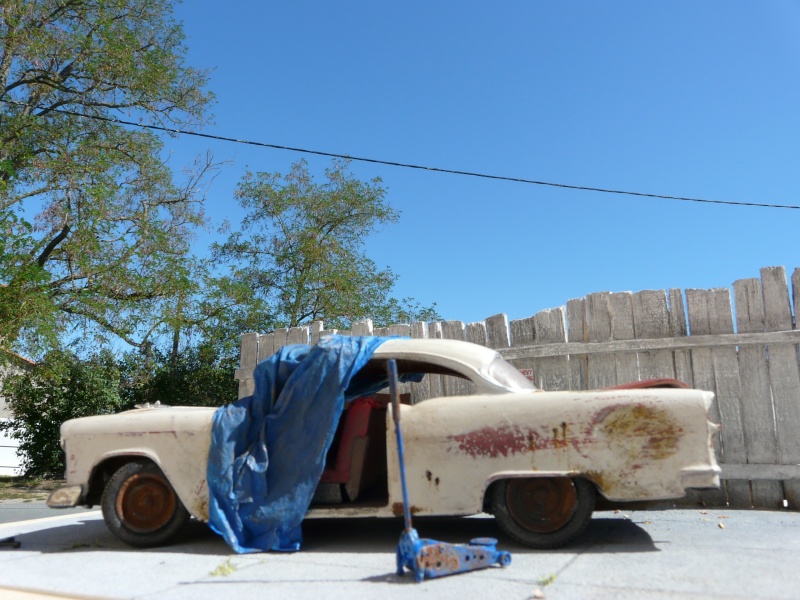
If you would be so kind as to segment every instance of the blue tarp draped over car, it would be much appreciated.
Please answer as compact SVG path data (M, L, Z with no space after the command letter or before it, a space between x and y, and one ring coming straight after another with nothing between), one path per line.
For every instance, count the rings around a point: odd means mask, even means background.
M300 525L307 511L325 465L325 459L345 403L356 397L379 390L386 381L360 382L357 389L349 389L353 377L367 362L375 350L387 338L330 336L324 338L315 346L295 345L284 347L270 358L258 364L254 372L255 388L254 394L217 410L214 415L207 473L209 492L209 524L238 553L275 550L297 551L302 541Z

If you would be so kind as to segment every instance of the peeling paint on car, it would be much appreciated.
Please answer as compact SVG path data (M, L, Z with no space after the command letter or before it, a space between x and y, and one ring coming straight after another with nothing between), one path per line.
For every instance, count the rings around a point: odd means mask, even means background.
M496 458L500 456L507 457L513 454L533 453L540 450L565 448L569 446L580 452L580 446L591 440L587 438L580 438L570 435L570 426L563 420L557 427L544 426L545 436L532 429L524 429L517 425L505 425L497 427L486 427L463 434L448 436L457 443L459 451L475 458L484 457Z
M642 404L620 404L600 411L594 420L596 434L606 436L612 445L624 449L632 460L662 460L676 453L685 430L677 424L669 411L660 407Z
M530 451L528 437L519 426L489 427L484 427L464 434L447 436L457 442L459 450L475 458L482 457L488 457L495 458L501 455L506 457L512 454Z
M397 517L402 517L404 513L403 506L403 502L396 502L392 504L392 514ZM420 508L414 505L410 506L410 512L413 516L422 512Z
M194 515L199 519L207 522L209 518L209 500L207 494L205 495L197 497L196 502L193 508L189 509L190 513Z

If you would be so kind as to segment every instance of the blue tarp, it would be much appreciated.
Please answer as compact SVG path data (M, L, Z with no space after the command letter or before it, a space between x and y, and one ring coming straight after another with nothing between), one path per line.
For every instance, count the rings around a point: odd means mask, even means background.
M367 362L375 350L387 338L330 336L322 339L316 346L295 345L284 347L272 357L258 364L254 372L255 388L254 394L217 410L214 415L207 473L209 492L209 524L238 553L275 550L282 551L299 551L302 538L300 525L307 511L325 465L325 459L345 403L359 396L382 389L387 381L359 382L358 389L349 389L353 377Z

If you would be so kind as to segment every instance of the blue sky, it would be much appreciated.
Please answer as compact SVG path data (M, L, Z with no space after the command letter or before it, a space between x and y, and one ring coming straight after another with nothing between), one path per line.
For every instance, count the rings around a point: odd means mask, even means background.
M494 2L304 2L237 0L188 0L175 10L187 33L188 64L212 70L209 88L217 95L213 122L204 133L363 157L566 184L735 201L800 205L800 3L785 1L572 2L514 1ZM367 255L399 276L395 294L437 304L443 318L476 322L501 311L519 319L595 291L726 287L739 278L757 277L762 266L800 267L797 238L800 210L736 207L569 190L353 162L352 169L361 179L381 178L402 220L368 239ZM166 142L176 166L207 149L226 162L207 195L207 211L213 223L239 216L232 190L246 169L285 173L301 154L183 136ZM312 171L321 176L330 159L306 156Z

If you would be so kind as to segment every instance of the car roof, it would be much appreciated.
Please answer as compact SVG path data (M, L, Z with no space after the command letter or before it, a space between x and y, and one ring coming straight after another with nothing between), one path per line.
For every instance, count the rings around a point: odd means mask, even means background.
M477 370L495 360L498 354L495 350L469 342L459 340L443 339L389 338L375 350L373 356L380 358L408 358L415 357L424 358L435 364L450 365L454 363L460 363L472 369Z
M423 339L389 338L376 349L367 365L362 370L364 377L379 371L385 373L385 362L391 358L396 359L399 374L422 373L434 373L464 377L472 381L481 392L492 393L510 391L491 375L490 365L501 357L495 350L465 341L442 339Z

